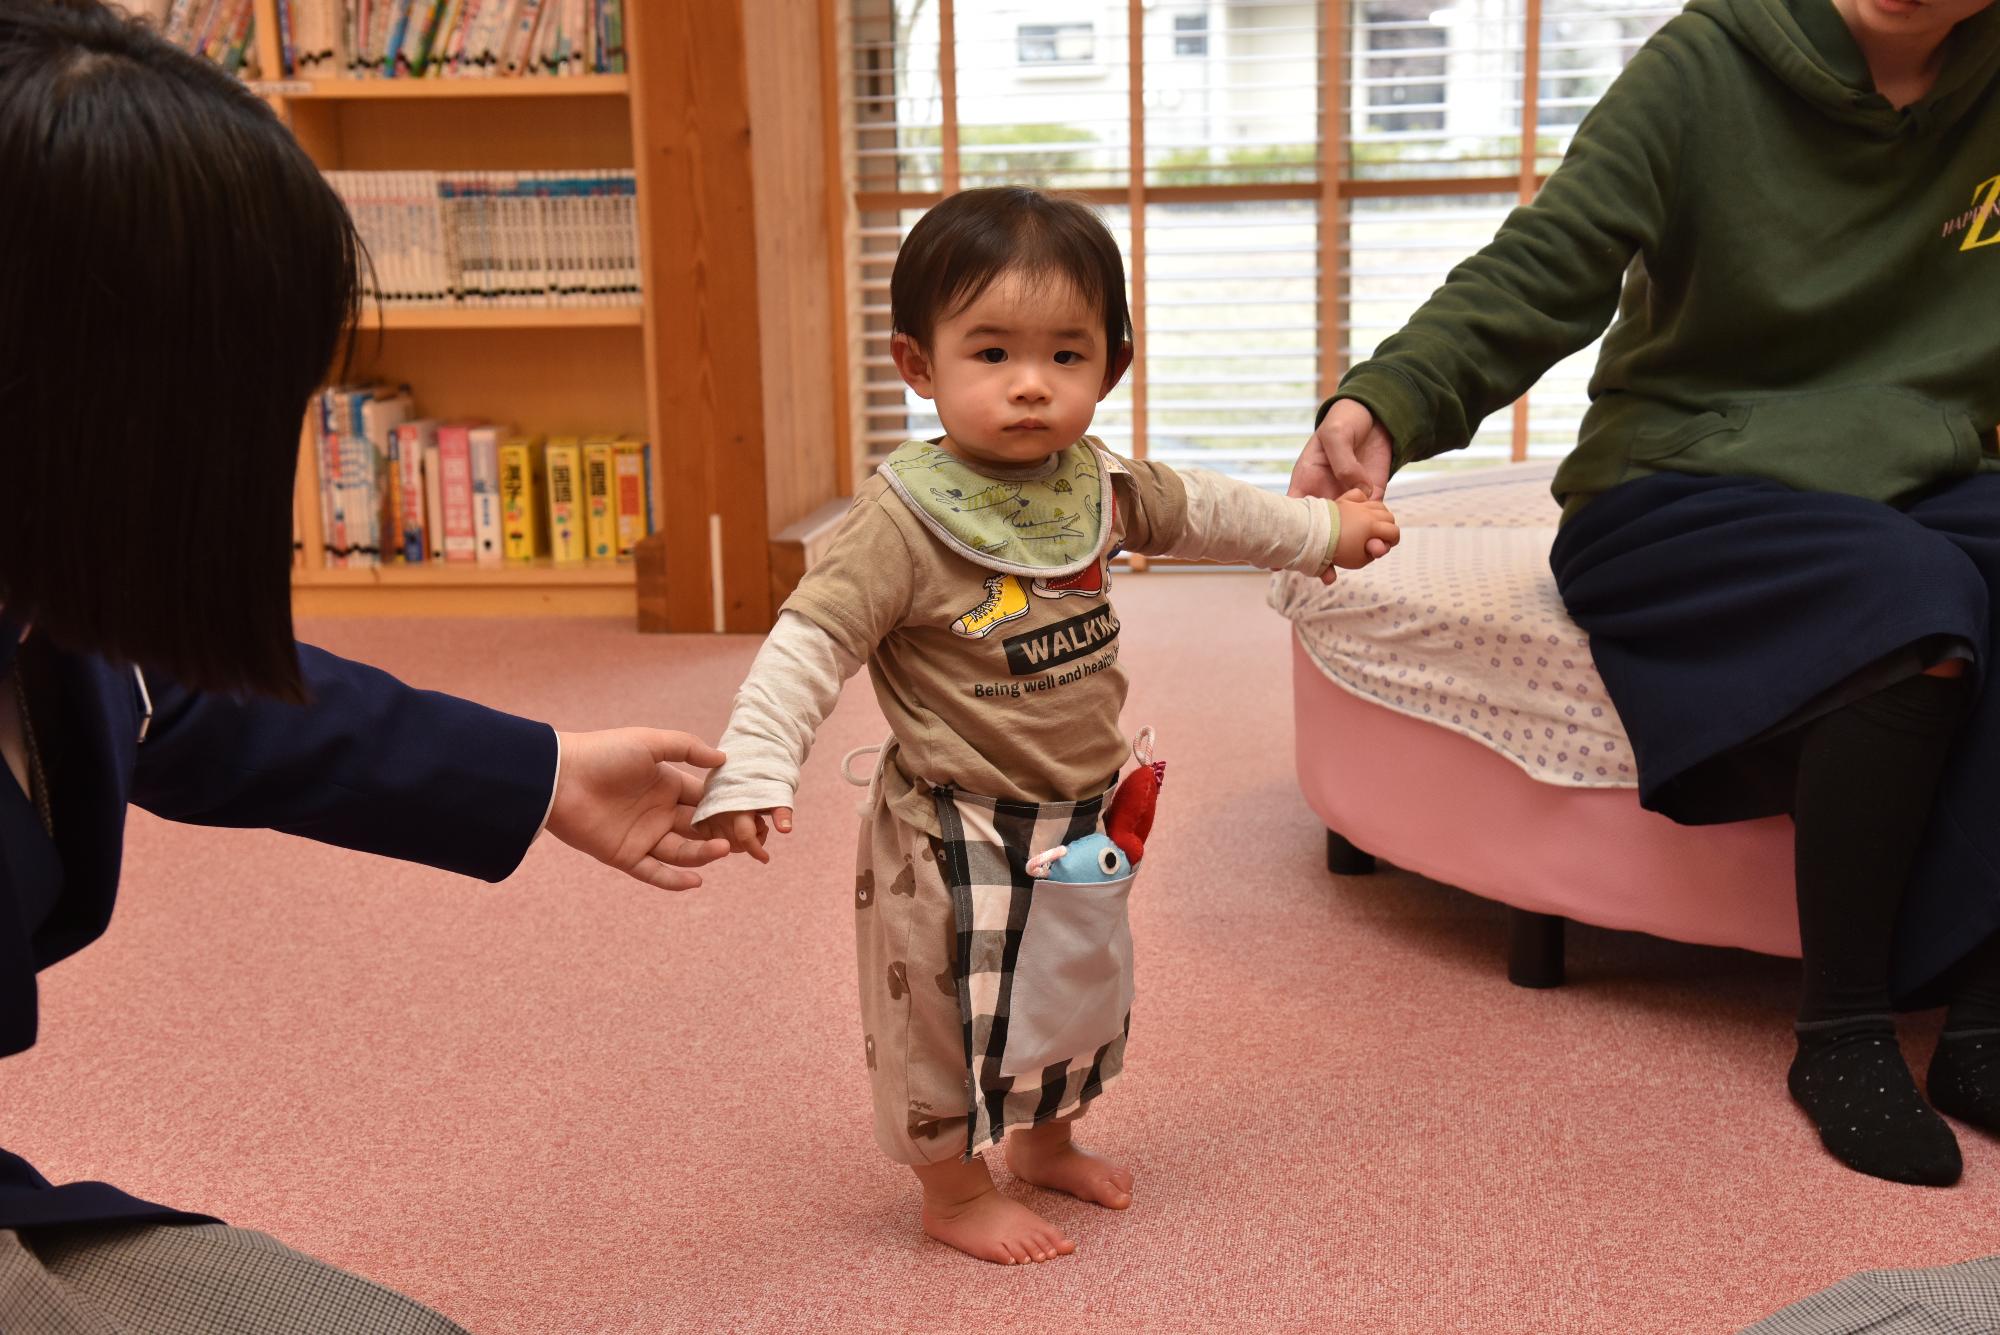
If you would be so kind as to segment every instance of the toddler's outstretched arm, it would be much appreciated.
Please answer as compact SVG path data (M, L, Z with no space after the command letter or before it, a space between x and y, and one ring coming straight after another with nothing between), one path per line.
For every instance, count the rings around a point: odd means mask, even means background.
M836 704L843 682L861 668L862 662L807 616L785 610L767 638L737 694L722 748L728 759L711 773L693 822L702 835L729 839L732 849L768 863L766 819L788 834L798 775L818 729Z
M1241 562L1276 570L1290 570L1312 575L1327 575L1334 567L1357 569L1375 558L1368 551L1373 541L1391 549L1401 537L1392 515L1380 501L1371 501L1357 489L1335 501L1276 495L1199 467L1176 470L1186 494L1186 515L1183 530L1159 554L1234 563Z

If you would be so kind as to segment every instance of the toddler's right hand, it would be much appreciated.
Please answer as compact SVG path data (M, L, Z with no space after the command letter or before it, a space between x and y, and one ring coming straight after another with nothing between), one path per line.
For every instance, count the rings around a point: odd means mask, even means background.
M1400 541L1400 532L1393 516L1382 501L1369 499L1366 489L1354 488L1336 500L1340 523L1333 563L1336 567L1357 570L1384 555Z
M728 841L732 853L747 853L759 862L768 864L771 858L764 845L772 825L783 835L791 833L793 812L790 807L776 807L754 811L718 813L696 824L697 831L705 838L720 838Z

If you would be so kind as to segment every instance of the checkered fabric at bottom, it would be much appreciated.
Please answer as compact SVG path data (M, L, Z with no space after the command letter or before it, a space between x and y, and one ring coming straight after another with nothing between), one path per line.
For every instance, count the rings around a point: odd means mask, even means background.
M1068 803L1027 803L985 798L943 786L933 790L944 843L941 871L952 898L957 938L955 962L971 1092L965 1158L999 1143L1008 1131L1074 1115L1090 1104L1121 1071L1130 1015L1122 1017L1119 1034L1095 1050L1045 1066L1033 1082L1002 1074L1015 969L1037 882L1024 869L1034 854L1081 838L1097 830L1104 796Z
M463 1327L407 1297L295 1250L262 1233L220 1224L120 1224L0 1232L0 1331L10 1335L354 1335L468 1335Z
M1740 1335L1993 1335L2000 1330L2000 1257L1987 1257L1934 1268L1864 1271L1788 1306L1745 1329Z

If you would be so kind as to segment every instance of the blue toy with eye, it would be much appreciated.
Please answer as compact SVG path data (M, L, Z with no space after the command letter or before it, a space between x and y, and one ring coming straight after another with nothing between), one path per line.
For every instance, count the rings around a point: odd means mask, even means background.
M1132 875L1133 866L1126 854L1105 834L1093 833L1071 844L1060 846L1031 861L1028 866L1029 875L1060 884L1095 884L1116 881Z

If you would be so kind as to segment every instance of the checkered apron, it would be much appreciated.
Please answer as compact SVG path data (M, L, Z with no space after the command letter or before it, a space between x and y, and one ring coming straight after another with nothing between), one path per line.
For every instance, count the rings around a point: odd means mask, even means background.
M943 840L940 870L952 901L956 932L955 971L964 1030L970 1101L965 1157L999 1143L1009 1130L1072 1116L1089 1104L1121 1070L1132 1000L1132 948L1126 910L1133 877L1098 885L1059 885L1029 877L1024 867L1035 854L1097 831L1105 796L1065 804L1000 801L941 786L933 790Z
M1927 1269L1886 1269L1863 1272L1797 1302L1744 1329L1741 1335L1989 1335L2000 1330L2000 1257L1988 1257Z
M108 1223L0 1232L0 1331L7 1335L355 1335L468 1335L463 1327L405 1296L295 1250L260 1232L218 1224Z

